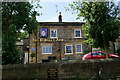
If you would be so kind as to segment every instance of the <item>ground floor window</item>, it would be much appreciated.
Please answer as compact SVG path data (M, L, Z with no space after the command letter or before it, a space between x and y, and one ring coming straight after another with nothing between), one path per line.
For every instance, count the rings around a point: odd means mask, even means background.
M76 53L81 53L82 51L82 44L78 44L74 47L76 47Z
M42 46L42 54L52 54L52 46Z
M73 50L72 45L66 45L65 48L65 52L66 54L73 53Z

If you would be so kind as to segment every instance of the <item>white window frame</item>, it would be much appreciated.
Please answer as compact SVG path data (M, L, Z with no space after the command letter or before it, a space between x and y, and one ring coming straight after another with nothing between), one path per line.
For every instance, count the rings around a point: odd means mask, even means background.
M50 38L57 38L58 37L57 34L57 29L51 29L50 32ZM51 32L52 31L56 31L56 37L52 37Z
M50 46L51 48L51 53L43 53L43 47L48 47L46 46L42 46L42 54L52 54L52 46ZM49 45L48 44L48 46L49 46Z
M82 38L82 34L80 29L75 29L74 32L74 38ZM78 37L76 37L76 31L80 31L80 36Z
M71 45L65 45L65 54L73 54L73 46ZM71 53L67 53L66 50L66 46L71 46Z
M78 53L83 53L83 51L82 44L76 44L75 47L75 52ZM81 45L81 52L77 52L77 45Z

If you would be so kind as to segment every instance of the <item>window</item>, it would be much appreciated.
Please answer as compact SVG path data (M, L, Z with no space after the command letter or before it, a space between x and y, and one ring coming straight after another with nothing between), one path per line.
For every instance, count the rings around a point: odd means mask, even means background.
M76 53L78 53L82 52L82 45L80 44L78 45L76 45Z
M66 45L65 48L65 53L69 53L67 54L72 53L73 53L72 49L72 45Z
M50 33L50 37L53 38L57 38L57 30L51 30Z
M74 37L77 38L81 38L81 30L75 30L74 33Z
M97 52L99 53L92 53L92 55L106 55L103 53Z
M42 53L45 54L52 54L52 46L42 46Z

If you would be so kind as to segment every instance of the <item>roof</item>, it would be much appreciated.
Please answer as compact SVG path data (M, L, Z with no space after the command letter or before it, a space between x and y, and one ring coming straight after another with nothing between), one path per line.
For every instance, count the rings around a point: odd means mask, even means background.
M80 26L85 23L83 22L39 22L40 26Z

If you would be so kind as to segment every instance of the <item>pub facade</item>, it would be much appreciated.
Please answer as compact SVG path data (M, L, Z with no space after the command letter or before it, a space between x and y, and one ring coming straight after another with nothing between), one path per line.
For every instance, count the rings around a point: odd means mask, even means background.
M81 22L40 22L38 28L37 35L31 34L30 37L29 50L30 54L33 53L34 53L37 55L35 56L33 61L37 60L37 62L41 62L44 59L48 59L49 56L53 56L56 57L57 60L66 58L75 59L80 59L82 56L85 49L86 51L86 46L83 42L85 38L84 38L83 34L82 25L85 23Z

